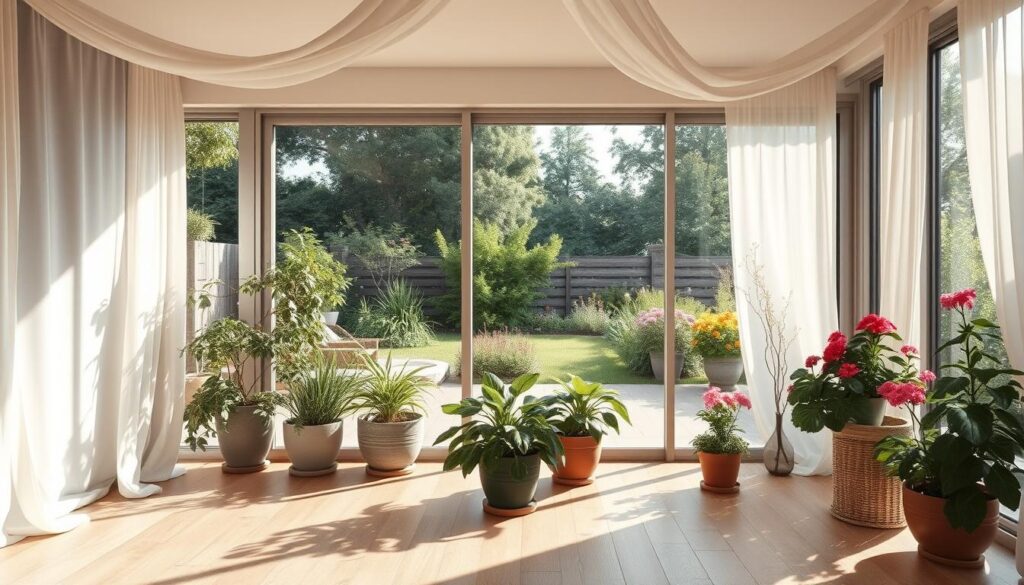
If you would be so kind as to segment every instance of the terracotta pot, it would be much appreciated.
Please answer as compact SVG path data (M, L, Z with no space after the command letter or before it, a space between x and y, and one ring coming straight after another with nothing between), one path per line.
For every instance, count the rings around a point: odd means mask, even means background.
M557 478L576 481L592 480L600 460L602 449L601 443L590 436L578 437L560 436L559 439L565 451L565 463L557 467L555 474Z
M715 488L732 488L736 486L742 457L742 454L717 454L698 452L698 456L705 485Z
M904 484L902 492L904 512L909 529L920 546L920 550L934 557L939 561L947 560L954 564L977 562L993 542L998 530L999 503L997 499L990 499L987 503L987 512L980 526L972 532L968 533L961 528L953 529L945 516L944 507L947 499L926 495L910 489Z

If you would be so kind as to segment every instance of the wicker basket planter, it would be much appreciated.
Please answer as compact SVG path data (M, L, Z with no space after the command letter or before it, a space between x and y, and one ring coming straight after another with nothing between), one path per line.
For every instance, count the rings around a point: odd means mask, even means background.
M873 457L874 445L884 437L891 435L909 436L913 430L907 420L886 416L881 426L849 424L841 431L833 434L833 500L831 510L833 516L845 522L861 526L886 529L901 528L906 525L902 502L902 486L899 479L886 476L882 467Z

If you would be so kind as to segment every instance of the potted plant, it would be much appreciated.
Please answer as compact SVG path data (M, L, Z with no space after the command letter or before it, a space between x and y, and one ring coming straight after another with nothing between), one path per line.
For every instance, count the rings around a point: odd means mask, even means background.
M342 303L340 292L345 287L344 266L334 260L308 228L290 231L280 245L280 261L262 276L250 277L238 287L241 294L258 295L270 288L273 295L272 310L265 315L265 321L274 321L272 332L234 318L223 318L207 326L184 349L213 374L196 393L185 409L186 442L193 450L206 448L209 438L216 436L225 463L222 467L226 472L239 473L258 471L266 467L272 439L272 418L277 407L283 403L282 395L266 387L263 377L263 361L273 359L276 375L285 387L295 380L311 365L323 337L323 326L319 312L325 302ZM209 288L199 291L200 297L211 295Z
M883 422L886 401L877 391L886 382L903 383L915 380L918 374L915 362L918 358L916 348L910 345L900 345L902 340L891 321L879 315L869 314L859 321L852 336L848 338L838 330L831 334L821 356L813 355L806 358L804 368L797 369L791 376L792 384L789 388L788 403L793 406L792 421L796 427L806 432L818 432L825 427L839 433L848 422L879 427Z
M697 453L702 473L701 489L722 493L732 493L738 491L740 485L737 481L742 457L748 450L748 443L739 434L743 432L738 424L739 408L751 408L750 398L742 392L722 392L719 388L711 386L703 395L704 408L696 416L708 424L709 430L699 434L692 440L692 444Z
M704 313L691 324L691 348L702 356L704 369L709 385L719 387L724 391L733 391L743 374L738 325L736 313L729 311L720 313Z
M630 422L627 409L619 399L617 391L603 387L601 383L585 381L574 375L570 375L569 383L559 380L561 388L545 399L554 411L553 423L558 431L558 437L564 451L564 464L559 464L554 471L553 479L556 483L575 486L587 485L593 482L593 477L601 457L601 440L611 430L619 433L619 419Z
M634 324L637 328L638 343L647 350L655 379L659 382L664 382L664 334L665 326L664 311L660 306L639 312L634 319ZM684 363L684 348L687 344L686 339L688 327L695 321L693 316L676 308L675 313L675 370L673 380L679 379L682 374Z
M390 353L384 365L369 357L363 357L367 375L362 387L355 395L354 408L363 413L357 420L357 433L360 452L367 465L367 473L376 476L397 476L412 473L414 465L422 447L424 432L423 415L425 411L422 399L423 393L432 386L432 382L419 374L426 367L417 367L412 369L394 368Z
M483 507L489 513L505 516L516 516L530 513L537 507L534 499L542 461L555 468L562 464L563 450L552 422L556 414L547 402L525 394L537 381L539 373L523 374L507 385L498 377L488 372L482 375L482 396L463 399L460 403L443 405L443 413L474 418L460 425L451 427L437 438L435 445L451 439L443 469L449 470L459 467L465 477L479 466L481 483L485 496Z
M919 553L930 560L966 567L979 567L984 565L982 554L996 537L999 503L1015 511L1020 504L1021 486L1014 474L1021 471L1014 459L1024 453L1024 432L1018 418L1021 385L1010 376L1024 375L1021 371L1003 367L992 355L994 348L1003 346L998 325L982 318L968 319L976 298L973 288L940 296L942 308L956 312L959 319L958 334L939 348L958 347L960 357L955 363L943 365L942 369L952 373L938 378L926 370L918 380L887 384L879 390L892 406L905 406L915 424L913 436L890 436L879 441L874 452L889 474L903 480L903 503L907 524L919 544ZM924 404L931 406L927 413L919 419L915 407ZM925 383L935 381L930 392L925 391Z
M300 374L290 385L288 393L284 395L283 403L290 416L283 424L283 436L286 450L292 463L288 471L295 476L315 476L329 474L337 469L336 459L342 443L343 418L351 410L353 398L363 382L360 377L343 373L324 357L318 357L313 368Z
M244 473L261 470L266 467L272 440L272 420L276 407L281 404L281 395L275 392L263 390L261 360L273 356L273 337L259 328L228 316L213 322L186 347L187 351L214 373L202 385L185 408L186 442L192 450L206 450L209 438L217 436L220 451L224 459L223 470L230 473Z

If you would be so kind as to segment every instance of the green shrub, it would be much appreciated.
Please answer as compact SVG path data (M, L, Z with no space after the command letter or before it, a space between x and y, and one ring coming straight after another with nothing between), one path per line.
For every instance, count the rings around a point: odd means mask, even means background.
M405 234L405 228L397 223L385 228L371 224L364 229L359 229L351 218L346 218L343 227L337 232L327 235L327 241L331 248L355 256L369 273L378 292L382 292L388 283L392 282L401 272L418 264L422 253Z
M569 324L565 318L558 314L553 312L538 313L530 312L521 322L516 329L526 332L545 334L565 334L570 332Z
M736 312L736 304L734 290L734 285L731 267L721 269L715 296L716 311L720 313L731 312Z
M427 346L434 337L422 310L422 296L405 281L400 279L387 283L379 295L371 300L362 299L355 318L354 332L358 337L381 338L381 346L394 348Z
M592 295L587 299L582 299L578 302L574 302L570 313L565 320L566 328L572 333L588 335L604 335L608 328L610 317L605 310L603 301L596 295Z
M527 243L537 221L532 221L504 235L499 226L475 220L473 257L474 277L474 326L480 330L492 330L520 325L529 319L532 302L539 297L537 291L549 285L551 270L567 265L557 260L562 244L560 236L552 235L547 242L528 248ZM461 242L456 245L449 244L439 230L435 236L442 259L441 265L445 275L448 292L440 298L439 306L445 312L449 324L456 325L461 321L460 305Z
M653 375L649 358L650 350L661 349L663 337L663 327L642 327L637 322L637 317L644 311L663 307L664 294L662 290L640 289L631 302L621 308L617 314L610 319L605 336L612 344L616 352L630 370L641 375ZM676 336L676 347L683 352L683 376L688 377L698 377L703 375L702 362L701 358L695 351L689 351L690 328L686 326L677 326ZM677 310L690 315L699 314L708 310L701 302L689 297L677 297L675 305ZM677 325L681 322L677 318Z
M192 208L188 208L186 216L187 225L186 230L187 239L190 241L212 241L215 237L215 229L218 222L214 220L212 216L204 213Z
M631 303L633 299L633 292L628 288L624 286L611 286L603 289L596 294L601 301L607 313L613 315L619 312L619 310Z
M506 331L480 333L474 336L473 347L473 370L478 378L485 371L502 378L514 378L539 369L534 347L525 336L512 334ZM455 375L461 376L461 349L455 356Z

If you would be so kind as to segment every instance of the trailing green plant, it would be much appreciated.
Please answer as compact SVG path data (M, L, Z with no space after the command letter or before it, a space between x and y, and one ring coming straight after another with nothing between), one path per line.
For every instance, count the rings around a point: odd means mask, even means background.
M951 527L973 532L985 518L988 498L998 498L1003 506L1015 511L1020 504L1021 488L1015 474L1022 472L1015 459L1024 454L1024 431L1019 420L1021 384L1011 376L1022 376L1024 372L1006 367L985 347L1003 347L999 326L984 318L969 319L968 312L974 307L976 295L973 289L942 295L940 302L944 309L951 311L959 320L958 334L941 346L938 351L959 346L962 356L957 362L942 365L941 369L950 373L935 380L934 375L925 375L921 381L935 381L930 392L925 392L923 384L894 385L879 390L892 406L905 406L914 423L913 436L888 436L876 445L875 454L889 475L899 477L909 489L934 497L945 498L944 511ZM916 407L926 403L931 408L919 419Z
M204 371L211 374L196 393L185 409L186 442L193 451L199 449L205 451L209 438L216 435L215 422L217 418L227 421L237 406L255 406L257 414L266 419L272 417L277 406L282 404L281 395L275 392L264 392L261 360L273 356L274 338L269 333L232 317L228 317L212 322L186 346L185 350L204 366Z
M487 371L482 377L481 396L466 398L457 403L443 405L442 409L445 414L473 418L467 422L450 428L438 436L434 444L438 445L450 439L444 470L460 468L464 476L468 476L478 465L493 467L503 458L516 458L511 470L514 478L526 477L527 467L522 457L538 454L542 461L553 467L562 463L564 452L552 422L557 413L546 402L526 393L539 379L538 372L520 375L507 385L496 375Z
M740 436L743 431L738 424L739 408L751 408L751 402L748 396L741 391L731 392L722 392L718 387L710 387L703 395L704 408L697 413L698 418L708 424L709 430L695 436L691 443L696 451L712 454L744 454L748 451L749 443Z
M527 244L537 221L532 220L506 233L497 225L474 220L473 258L474 314L474 326L479 330L491 330L519 325L528 319L532 304L539 296L538 290L549 285L552 270L568 265L557 260L563 241L559 235L552 235L546 242L528 248ZM435 235L448 292L440 297L439 306L445 312L449 323L456 326L460 323L461 242L453 246L439 231Z
M605 309L603 301L596 295L592 294L589 298L573 302L572 308L565 320L568 331L576 334L591 335L602 335L607 331L610 315Z
M289 387L289 392L283 396L283 405L290 415L286 422L300 429L304 426L312 426L329 424L342 420L353 408L353 400L365 382L361 376L344 373L338 369L334 363L321 356L314 360L312 368L299 374Z
M202 212L193 208L188 208L186 212L186 236L189 241L210 241L214 239L218 223L212 216Z
M353 409L363 413L364 417L370 422L392 423L412 420L422 415L425 411L423 395L433 387L433 383L421 374L425 366L410 369L405 366L394 369L390 353L383 365L370 357L362 357L368 374L353 400Z
M361 230L350 217L346 217L344 224L338 231L327 236L327 242L333 248L355 256L368 271L378 292L382 292L388 284L395 280L402 271L417 265L423 254L415 244L405 235L406 231L402 225L396 223L386 227L370 224Z
M355 332L358 337L379 338L382 346L397 348L426 346L434 339L433 334L422 310L422 296L405 281L400 279L385 284L379 295L370 300L361 299L355 323Z
M504 331L485 332L475 335L473 343L473 373L491 372L502 378L514 378L535 370L538 366L535 349L527 337ZM455 375L461 376L461 349L456 353L454 367Z
M598 442L612 429L619 434L619 419L631 424L627 409L619 398L619 393L596 382L587 382L575 375L570 375L569 382L557 380L562 389L556 390L554 394L545 398L555 413L552 421L559 433L569 437L582 437L589 436Z

